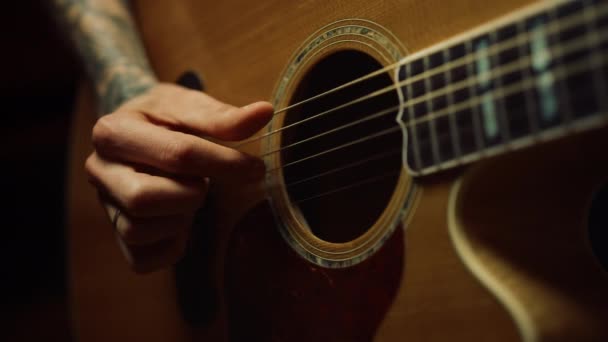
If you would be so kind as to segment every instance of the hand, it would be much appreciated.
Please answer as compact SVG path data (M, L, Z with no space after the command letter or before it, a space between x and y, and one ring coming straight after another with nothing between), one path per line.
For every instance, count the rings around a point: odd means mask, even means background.
M203 203L211 179L218 177L252 180L261 178L265 171L263 161L201 138L207 136L223 140L240 140L248 137L263 127L272 116L272 106L266 102L257 102L241 108L222 103L203 93L168 84L159 84L147 92L125 103L113 113L99 119L93 129L92 138L95 150L88 158L85 165L92 184L98 188L101 201L116 229L119 245L128 262L136 272L148 272L171 265L179 259L184 251L195 212Z

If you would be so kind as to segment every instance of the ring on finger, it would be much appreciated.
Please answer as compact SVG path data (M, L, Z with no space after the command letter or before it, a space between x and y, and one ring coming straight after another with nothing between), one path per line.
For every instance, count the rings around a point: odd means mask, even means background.
M111 221L112 225L115 228L113 229L117 229L117 226L118 220L121 214L122 214L120 208L116 208L116 211L115 211Z

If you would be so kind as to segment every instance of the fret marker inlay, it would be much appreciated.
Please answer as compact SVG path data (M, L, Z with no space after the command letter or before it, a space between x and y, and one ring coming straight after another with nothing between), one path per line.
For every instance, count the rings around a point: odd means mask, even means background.
M409 139L404 156L404 162L415 175L429 174L458 165L531 145L568 134L571 128L580 129L594 128L608 120L608 98L606 92L608 82L608 0L591 0L563 1L539 1L539 9L517 20L481 33L475 31L444 45L430 48L403 59L398 68L399 92L403 109L398 119Z
M557 101L554 89L554 77L552 73L549 69L551 61L551 57L543 22L539 20L535 23L531 37L531 48L532 68L539 76L536 83L540 96L541 118L546 122L552 122L557 116Z
M488 139L493 139L497 137L499 131L498 129L497 112L495 106L495 104L490 91L491 85L491 62L490 57L487 52L488 44L485 39L479 42L475 47L476 51L476 60L477 72L480 88L489 92L483 95L481 104L483 116L483 124L485 133Z

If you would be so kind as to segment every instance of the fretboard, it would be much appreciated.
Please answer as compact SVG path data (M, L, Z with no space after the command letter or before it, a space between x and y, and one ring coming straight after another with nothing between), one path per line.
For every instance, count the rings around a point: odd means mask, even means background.
M403 102L400 120L408 130L407 164L415 174L426 174L490 155L562 136L571 132L599 126L608 120L608 1L600 0L546 2L507 20L501 20L482 32L468 34L405 59L398 70Z

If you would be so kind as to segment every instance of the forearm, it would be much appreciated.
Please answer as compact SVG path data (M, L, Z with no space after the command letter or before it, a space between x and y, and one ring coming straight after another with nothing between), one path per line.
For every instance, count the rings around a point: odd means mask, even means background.
M88 73L93 80L100 104L100 110L102 114L111 112L125 101L144 92L157 83L156 79L149 65L139 36L125 0L53 0L60 20L69 31L84 62Z

